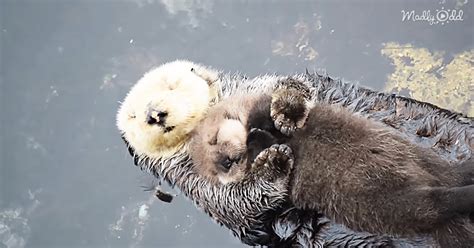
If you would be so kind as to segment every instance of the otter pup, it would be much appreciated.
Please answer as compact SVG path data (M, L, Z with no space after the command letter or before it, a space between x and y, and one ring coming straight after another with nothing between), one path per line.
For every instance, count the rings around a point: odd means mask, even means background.
M279 88L273 95L251 95L230 97L210 109L206 117L191 134L190 154L198 172L218 184L229 184L255 177L254 173L260 171L260 175L271 179L285 175L289 176L288 192L289 200L299 209L320 211L336 222L344 224L355 230L406 236L418 234L430 234L444 247L472 247L474 243L474 230L467 220L467 215L474 210L474 185L466 185L457 171L430 150L413 145L399 134L373 121L359 117L341 108L324 104L309 105L301 89L295 89L299 82L286 82L290 87Z

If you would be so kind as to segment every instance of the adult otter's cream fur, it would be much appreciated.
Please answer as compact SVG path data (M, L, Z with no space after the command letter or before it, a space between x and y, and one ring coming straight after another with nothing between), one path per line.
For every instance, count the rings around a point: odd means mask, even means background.
M383 235L355 232L340 225L334 224L316 212L300 210L284 202L284 192L274 192L278 185L264 181L248 182L231 186L215 185L205 177L195 173L192 162L187 155L186 146L169 156L161 156L156 150L155 146L146 147L139 151L140 144L155 144L138 140L128 139L128 133L143 133L148 130L158 139L162 133L161 129L147 129L140 125L119 125L119 129L137 166L176 186L199 207L219 223L227 227L244 242L251 245L266 245L279 247L292 246L318 247L323 246L348 246L352 247L363 246L391 246L430 245L433 241L424 237L409 239L394 238ZM453 163L467 160L471 157L473 150L474 121L460 114L445 110L429 104L398 96L376 92L316 74L305 73L292 76L308 83L312 90L312 100L339 105L351 111L384 123L402 132L413 142L425 147L432 147L437 153ZM268 93L274 88L277 81L288 76L266 75L248 79L240 75L219 74L215 87L217 91L219 101L229 96L241 93ZM145 112L148 108L143 104L134 105L130 99L141 98L142 91L132 91L122 105L131 110ZM162 71L169 74L186 73L192 69L182 65L181 71L173 70ZM117 119L128 118L127 111L120 111ZM151 86L145 96L154 93ZM143 120L136 120L145 123L147 117L142 115ZM179 103L182 99L169 102L174 104ZM280 203L280 208L269 208Z
M170 157L183 147L189 133L203 117L210 104L214 103L217 99L217 90L215 86L218 79L218 72L197 64L187 61L175 61L163 65L146 73L130 91L121 106L117 116L117 125L123 136L133 147L135 153L138 157L157 158Z
M194 163L202 175L215 182L230 184L251 178L253 173L259 173L269 179L286 175L290 178L288 188L291 201L298 209L319 210L339 223L343 223L356 230L407 236L430 234L444 247L474 247L474 228L467 219L468 214L474 211L474 184L466 186L461 174L429 149L424 149L410 143L399 134L373 121L359 117L342 108L324 104L305 108L305 103L300 90L279 89L272 99L266 95L253 96L249 95L231 97L212 107L193 133L189 152ZM275 126L286 131L299 127L291 138L283 137L273 125L274 121L283 122ZM293 160L291 150L285 145L271 145L286 143L296 152ZM288 172L293 166L293 161L297 161L290 176ZM474 164L468 174L474 173Z

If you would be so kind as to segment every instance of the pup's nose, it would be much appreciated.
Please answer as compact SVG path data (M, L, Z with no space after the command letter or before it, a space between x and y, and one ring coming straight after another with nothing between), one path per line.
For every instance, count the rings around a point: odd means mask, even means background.
M166 121L168 114L166 111L150 110L149 110L146 117L146 122L151 125L155 124L160 125L164 125Z

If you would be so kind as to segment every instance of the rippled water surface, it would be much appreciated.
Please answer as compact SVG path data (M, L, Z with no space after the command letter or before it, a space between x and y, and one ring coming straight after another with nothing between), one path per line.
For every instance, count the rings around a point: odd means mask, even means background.
M115 127L115 112L128 90L144 72L161 63L179 58L194 60L227 71L239 71L254 77L259 74L304 72L305 68L325 70L331 75L379 90L397 92L473 116L474 46L473 2L467 0L449 1L377 1L365 0L343 1L308 1L130 0L73 1L47 0L0 0L1 69L0 182L0 247L243 247L240 242L198 210L187 200L180 196L171 204L160 202L142 188L153 184L152 178L135 168Z

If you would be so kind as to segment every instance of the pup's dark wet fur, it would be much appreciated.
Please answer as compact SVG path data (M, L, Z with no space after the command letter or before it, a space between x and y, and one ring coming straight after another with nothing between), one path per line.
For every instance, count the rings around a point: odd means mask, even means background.
M281 174L295 157L295 165L290 174L289 192L290 200L297 208L305 210L319 210L332 220L346 225L355 230L383 234L410 236L417 234L430 234L444 247L472 247L474 243L474 231L467 218L470 212L474 212L474 186L472 180L474 166L470 165L453 168L432 151L412 144L399 133L380 124L357 116L344 109L326 104L317 104L310 109L305 104L301 89L294 90L291 88L281 89L272 96L248 97L246 104L239 104L241 112L248 112L248 118L238 118L245 126L248 133L246 144L247 149L241 157L247 158L232 165L247 168L257 168L264 165L274 167L276 173ZM239 99L231 98L222 103L223 109L235 107L231 101L246 102L245 95ZM210 111L207 119L223 113ZM269 145L287 143L291 149L283 145L269 147ZM292 134L290 139L279 133ZM199 149L206 150L205 145Z

